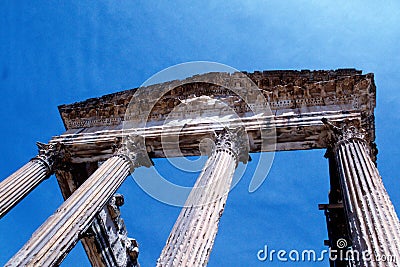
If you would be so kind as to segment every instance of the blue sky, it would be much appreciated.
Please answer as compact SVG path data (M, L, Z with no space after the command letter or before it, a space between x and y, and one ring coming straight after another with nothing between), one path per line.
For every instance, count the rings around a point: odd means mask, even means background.
M176 1L172 4L162 1L83 1L78 4L71 1L1 1L0 7L0 117L2 121L0 133L3 151L0 155L0 179L4 179L36 154L35 141L47 142L52 136L63 133L63 125L56 106L138 86L155 73L169 66L188 61L205 60L218 62L246 71L277 69L331 69L351 67L374 73L377 87L376 132L379 151L378 167L396 209L400 210L399 151L398 130L400 94L397 89L400 78L400 1L327 1L314 1L207 1ZM251 194L247 191L249 180L244 177L230 195L208 266L309 266L309 263L258 262L256 253L266 245L275 249L324 249L323 240L327 238L324 214L318 210L317 204L327 202L328 170L323 150L277 153L269 176L259 190ZM128 178L119 191L126 196L122 212L130 235L138 240L141 246L140 261L144 267L154 265L180 210L157 201L148 196L137 186L132 178ZM29 238L34 231L63 202L55 177L47 180L0 221L0 264L4 264ZM81 245L76 245L61 266L84 266L89 264ZM163 160L156 160L156 165L176 175ZM183 178L194 182L196 175L190 174ZM327 266L326 262L314 266Z

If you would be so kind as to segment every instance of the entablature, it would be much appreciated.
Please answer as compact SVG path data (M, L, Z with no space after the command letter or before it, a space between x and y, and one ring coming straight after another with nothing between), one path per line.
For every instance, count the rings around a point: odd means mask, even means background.
M237 117L227 117L224 122L233 127L243 126L249 135L250 152L315 149L328 147L325 139L326 129L321 121L322 117L339 123L349 120L359 120L362 128L366 130L368 142L372 144L375 139L374 113L376 93L373 74L364 74L355 68L323 71L269 71L244 73L249 79L241 79L242 73L209 73L195 76L182 80L177 80L148 86L143 88L141 97L136 100L132 98L138 89L133 89L103 96L68 105L59 106L59 110L67 130L63 135L53 137L51 143L59 142L65 144L71 154L71 161L77 163L104 160L112 155L112 147L116 139L130 134L130 129L124 128L124 120L146 120L146 126L133 129L135 133L144 136L148 154L152 157L165 157L169 145L168 140L179 140L180 156L200 155L199 142L204 138L224 128L218 123L212 123L213 120L186 120L187 111L176 111L177 105L195 100L209 102L217 98L237 113ZM258 96L251 91L254 87L263 94L265 103L271 109L269 114L255 114L251 112L252 104ZM197 114L208 114L214 105L207 104L193 111L196 118ZM149 114L141 114L137 112L150 103L154 104ZM157 94L161 88L169 88L161 98ZM245 99L234 92L251 92L245 95ZM165 123L168 118L178 121L178 123ZM168 152L168 157L175 154ZM219 117L224 117L222 112ZM268 146L262 146L266 142Z

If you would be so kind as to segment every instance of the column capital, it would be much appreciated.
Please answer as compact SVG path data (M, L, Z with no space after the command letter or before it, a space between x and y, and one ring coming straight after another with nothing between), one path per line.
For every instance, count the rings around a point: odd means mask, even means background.
M153 161L149 158L145 143L144 137L136 134L132 134L122 138L118 138L115 143L114 148L114 156L118 156L123 158L130 163L130 172L132 173L135 168L142 166L149 167L153 166Z
M241 162L246 163L249 161L249 152L248 137L246 131L244 127L233 128L231 129L226 127L216 135L214 151L228 151L233 154L237 162Z
M362 128L359 120L347 120L343 122L338 123L334 123L330 121L325 118L322 118L322 121L325 125L329 132L327 139L328 145L334 145L343 141L349 141L347 140L357 139L367 141L368 137L367 132Z
M55 143L51 143L47 144L39 142L35 142L38 148L38 155L32 159L38 161L44 165L48 169L48 173L51 173L55 171L55 169L63 167L64 163L68 161L70 157L70 153L68 152L63 144L59 142Z
M346 120L342 122L337 123L337 122L334 123L322 117L322 121L325 125L328 131L328 135L326 136L326 140L328 147L331 152L328 151L325 157L328 157L330 153L334 151L338 146L344 142L352 140L360 140L365 144L373 162L376 162L376 156L378 152L377 146L374 141L370 139L370 137L365 129L361 127L361 122L358 120Z

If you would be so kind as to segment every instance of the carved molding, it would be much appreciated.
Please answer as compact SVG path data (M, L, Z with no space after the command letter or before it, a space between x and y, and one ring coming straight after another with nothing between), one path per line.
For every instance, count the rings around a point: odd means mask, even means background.
M72 104L59 106L59 110L65 125L67 129L86 128L98 126L105 126L110 127L121 124L124 120L147 119L151 121L163 121L175 106L194 96L210 96L221 100L234 110L240 117L245 116L250 111L248 104L253 102L255 96L249 94L246 99L242 99L226 88L235 88L235 90L244 91L253 86L242 78L242 73L209 73L190 77L181 81L173 81L147 86L143 97L132 103L128 112L146 109L155 98L160 88L174 88L158 101L148 118L140 118L140 114L127 114L129 104L133 95L137 92L137 88L103 96ZM268 71L249 73L244 72L263 94L273 112L277 115L295 109L299 109L303 112L316 111L322 106L339 106L343 108L363 111L365 113L372 114L371 110L375 107L375 87L373 74L363 74L359 71L352 69L328 71ZM198 81L207 79L208 83Z
M207 138L214 140L215 132L219 132L224 128L220 125L210 122L186 124L184 128L180 126L154 126L146 128L137 128L133 130L99 130L95 128L91 132L89 128L84 133L72 132L53 137L50 143L62 142L71 154L71 162L76 163L104 161L111 157L126 135L142 135L145 139L145 144L150 157L155 158L166 157L161 137L175 139L179 134L179 154L167 156L178 156L182 154L186 156L201 155L201 146L200 141ZM278 116L258 116L228 120L225 124L232 128L244 126L248 135L250 148L250 152L260 152L298 150L327 148L326 136L329 132L321 121L324 116L336 124L349 119L362 120L362 115L358 112L351 112L333 111L331 112L318 112L299 115L295 113ZM372 141L374 137L374 126L368 130L368 135ZM274 144L275 141L277 146L269 145L261 144ZM264 131L264 138L261 134L260 130ZM367 125L363 122L363 128Z

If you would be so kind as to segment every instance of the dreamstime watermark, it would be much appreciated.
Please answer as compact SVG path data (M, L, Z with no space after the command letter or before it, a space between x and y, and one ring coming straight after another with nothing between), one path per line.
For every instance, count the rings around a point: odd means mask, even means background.
M281 249L270 249L267 244L263 246L265 247L257 252L257 260L264 262L271 262L275 261L284 262L322 262L326 260L337 261L366 262L374 261L375 262L397 262L396 256L392 255L382 255L372 254L367 251L360 252L348 247L347 240L342 238L337 240L336 244L338 249L325 249L321 250L309 249L300 250L294 249L289 250Z
M252 162L256 167L252 173L248 191L253 192L259 188L267 176L273 161L276 144L276 136L272 121L273 117L270 107L262 92L252 80L245 74L229 66L213 62L189 62L170 67L161 71L150 78L136 90L126 110L123 126L123 139L132 135L157 136L151 142L143 141L148 153L160 157L165 157L173 168L177 171L190 173L202 171L210 152L213 148L216 134L223 129L233 129L243 128L247 131L251 131L252 136L248 136L246 141L248 148L258 146L259 151L272 151L268 153L260 153L256 160ZM202 190L200 186L184 186L171 181L154 167L148 169L140 168L136 170L133 177L136 182L147 194L164 203L176 206L184 206L189 193L194 189ZM231 186L230 190L240 181L246 170L248 164L238 164ZM186 156L196 150L200 152L201 156L196 158ZM191 143L187 144L186 150L182 152L182 140ZM194 203L200 205L206 203Z

